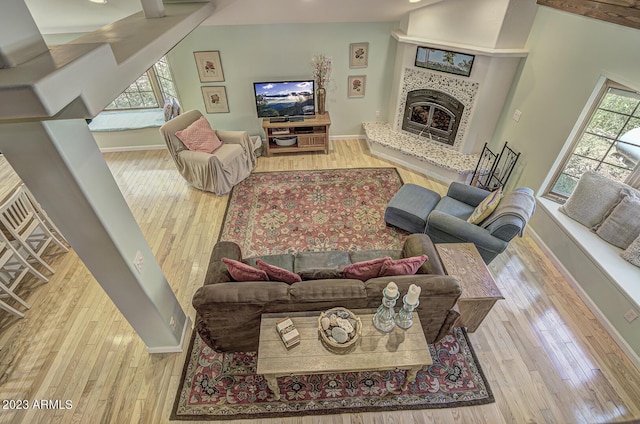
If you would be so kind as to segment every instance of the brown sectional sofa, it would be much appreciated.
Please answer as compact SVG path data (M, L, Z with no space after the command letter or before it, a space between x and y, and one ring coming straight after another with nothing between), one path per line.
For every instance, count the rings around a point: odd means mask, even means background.
M304 271L317 277L335 277L310 280L289 284L276 281L234 282L221 258L239 260L255 266L255 258L243 258L239 246L232 242L220 242L214 247L203 287L199 288L194 295L192 303L197 312L196 327L203 340L216 351L256 351L258 346L261 313L284 313L300 311L320 311L339 306L351 309L368 308L377 308L381 302L383 289L391 280L397 284L401 294L405 294L412 283L421 287L420 303L417 309L427 341L432 343L441 339L455 323L460 314L453 309L462 291L458 279L445 275L437 253L429 237L423 234L413 234L406 239L402 250L382 250L347 252L337 251L260 256L265 262L299 273ZM340 278L340 271L345 265L380 257L390 256L394 259L416 256L427 254L430 259L413 275L374 278L364 281ZM396 306L396 311L402 305L401 297Z

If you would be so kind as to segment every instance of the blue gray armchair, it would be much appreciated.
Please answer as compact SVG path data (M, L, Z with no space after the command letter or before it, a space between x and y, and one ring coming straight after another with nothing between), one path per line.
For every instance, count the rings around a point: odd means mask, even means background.
M526 188L519 188L504 195L495 210L478 225L466 222L474 210L491 192L476 187L454 182L449 187L447 195L442 197L436 192L414 184L404 184L387 205L384 218L386 223L402 229L410 233L426 233L434 243L474 243L485 263L489 263L508 246L509 241L517 235L522 236L525 226L535 210L535 200L532 189Z

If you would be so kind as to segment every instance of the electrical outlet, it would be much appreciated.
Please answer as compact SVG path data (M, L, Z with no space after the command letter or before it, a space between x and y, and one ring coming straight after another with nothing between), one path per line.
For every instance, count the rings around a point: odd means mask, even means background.
M171 328L175 331L176 329L176 324L174 316L173 315L170 319L170 323L169 323Z
M138 250L136 253L133 263L138 272L141 273L143 268L144 263L144 259L141 252Z
M522 112L520 110L516 109L513 115L513 119L514 121L519 122L519 121L521 117Z
M376 111L376 115L375 113L376 118L379 118L381 116L381 112L380 111Z
M624 318L630 323L634 321L634 320L638 318L638 313L636 312L632 309L631 309L626 313L624 314Z

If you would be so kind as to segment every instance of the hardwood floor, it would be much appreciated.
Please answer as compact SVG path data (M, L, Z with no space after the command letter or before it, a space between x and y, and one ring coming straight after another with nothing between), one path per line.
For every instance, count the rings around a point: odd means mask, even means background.
M498 302L478 331L469 335L497 401L488 405L450 409L237 421L268 423L607 423L640 419L640 375L529 235L515 241L489 266L506 300ZM33 306L21 320L0 310L0 423L168 423L186 353L151 355L73 251L49 258L57 272L47 285L30 278L17 292ZM164 151L105 153L106 160L165 274L187 314L195 316L190 299L203 280L211 250L219 234L228 196L219 197L190 188L176 171L170 156ZM286 155L259 159L256 172L277 170L395 166L370 156L364 140L331 141L330 154ZM4 409L13 400L71 400L71 409ZM403 179L444 193L444 186L411 171L398 167ZM16 181L0 160L0 186Z

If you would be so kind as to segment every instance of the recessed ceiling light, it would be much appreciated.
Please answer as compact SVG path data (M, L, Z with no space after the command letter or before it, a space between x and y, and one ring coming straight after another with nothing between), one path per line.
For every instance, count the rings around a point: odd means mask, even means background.
M106 4L107 2L107 0L89 0L90 2L100 4ZM412 1L414 0L410 0Z
M420 0L409 0L410 3L416 3L422 1Z

